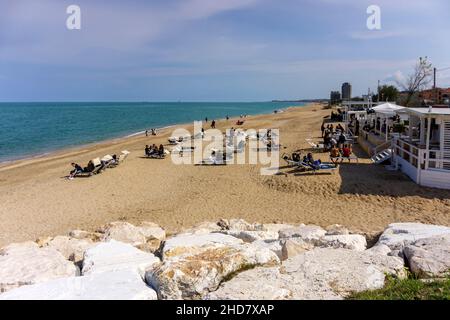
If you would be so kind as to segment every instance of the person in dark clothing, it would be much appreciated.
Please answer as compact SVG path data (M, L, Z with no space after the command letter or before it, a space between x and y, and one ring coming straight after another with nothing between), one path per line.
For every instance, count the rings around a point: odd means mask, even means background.
M341 134L339 136L338 140L339 148L343 148L342 147L345 143L346 142L346 138L343 132L341 132Z
M164 150L164 146L161 144L160 144L158 152L159 154L159 156L164 156L165 152Z
M325 128L325 124L326 123L322 122L321 129L321 133L322 133L321 137L323 138L324 136Z
M84 171L83 169L79 164L75 163L71 163L71 164L74 169L71 172L70 170L69 179L73 179L78 173L82 173Z
M213 128L215 128L215 124L216 124L215 120L212 120L211 124L211 128L215 129Z

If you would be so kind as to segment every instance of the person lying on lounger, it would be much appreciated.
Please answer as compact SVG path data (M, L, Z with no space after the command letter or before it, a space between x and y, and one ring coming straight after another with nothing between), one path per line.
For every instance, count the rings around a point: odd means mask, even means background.
M308 153L306 157L305 155L304 162L306 163L315 169L320 169L320 167L322 163L320 159L316 160L314 160L312 153Z
M71 179L72 179L78 174L84 172L84 170L79 164L75 163L71 163L72 167L74 168L70 173L68 178Z

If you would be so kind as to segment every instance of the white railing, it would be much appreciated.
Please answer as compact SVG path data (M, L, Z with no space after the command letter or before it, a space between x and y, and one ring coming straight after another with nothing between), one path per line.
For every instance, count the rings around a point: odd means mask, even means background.
M396 138L393 143L393 150L394 154L400 157L404 160L408 162L415 167L424 170L430 170L428 169L437 170L443 170L450 171L450 159L445 159L442 154L440 150L432 150L422 149L412 144L401 139Z

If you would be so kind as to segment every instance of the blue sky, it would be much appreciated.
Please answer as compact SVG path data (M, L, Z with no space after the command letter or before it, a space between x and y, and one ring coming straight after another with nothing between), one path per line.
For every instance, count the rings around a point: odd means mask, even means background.
M129 1L107 0L0 0L0 101L263 101L275 99L319 98L328 97L330 90L339 89L342 82L352 82L354 94L365 94L369 87L375 90L378 79L387 84L394 79L400 79L409 73L418 57L427 55L437 68L450 67L449 17L450 5L448 0L369 0L165 0ZM71 3L81 7L81 30L67 30L66 25L66 9ZM381 7L381 30L369 31L366 26L367 8L371 3ZM450 70L438 72L438 85L450 87Z

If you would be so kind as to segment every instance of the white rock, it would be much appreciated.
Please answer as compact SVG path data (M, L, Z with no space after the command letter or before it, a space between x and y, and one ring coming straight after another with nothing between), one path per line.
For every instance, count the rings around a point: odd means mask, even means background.
M163 251L163 258L189 253L193 254L201 250L203 246L218 245L229 245L242 244L243 241L232 236L227 235L219 233L211 233L209 234L202 234L198 235L192 234L181 234L171 238L167 239L164 244Z
M391 250L402 250L403 246L411 243L420 239L428 238L439 235L450 234L450 229L449 227L434 225L430 225L419 223L394 223L389 225L387 229L383 232L378 241L377 244L384 244L391 248Z
M326 235L347 235L349 234L349 230L345 227L341 225L337 224L333 224L325 228L326 232Z
M85 231L83 230L73 230L68 233L69 237L82 240L84 239L89 240L96 241L100 241L101 237L103 236L101 233Z
M79 270L73 263L68 261L56 250L49 248L39 248L36 243L29 242L21 244L12 244L0 250L0 292L4 292L21 286L34 284L62 277L75 276L79 274Z
M157 294L152 288L148 287L136 271L124 270L108 272L84 276L63 278L33 285L21 287L0 295L0 300L157 300Z
M117 241L131 244L136 246L144 244L146 242L146 238L139 228L127 222L117 221L119 222L113 222L103 227L101 230L104 234L102 238L102 241L116 240Z
M425 278L446 277L450 275L450 234L446 234L441 236L436 236L429 238L419 240L410 245L406 246L403 251L412 272L420 278Z
M252 242L258 240L277 240L278 238L278 232L274 231L252 231L230 230L224 230L226 231L221 231L219 232L224 233L232 236L242 240L245 242Z
M295 228L296 226L289 224L278 224L272 223L274 224L263 224L263 229L266 231L276 232L279 233L279 231L286 229L288 229ZM303 226L305 225L300 225Z
M279 259L275 253L268 249L262 249L252 244L234 245L225 245L216 243L205 246L194 254L185 252L183 255L178 255L164 260L162 264L146 273L146 279L147 283L157 290L159 298L164 299L191 299L200 298L207 293L216 289L220 283L228 276L243 269L259 265L275 265L279 263Z
M391 249L386 245L382 244L378 244L366 250L367 252L375 254L384 255L388 255L391 251Z
M293 294L288 283L283 283L282 276L278 267L262 268L264 267L257 267L257 268L237 274L234 278L227 282L222 283L218 290L208 294L203 298L206 300L282 300L291 299Z
M281 261L282 259L282 244L280 240L257 240L253 242L252 241L252 245L259 248L264 249L268 249L275 253Z
M230 230L251 231L264 231L264 227L263 224L256 223L252 224L249 223L243 219L231 219L229 220L221 219L217 224L222 227L222 230Z
M221 231L222 229L217 223L209 222L203 222L198 224L191 228L183 230L182 234L207 234L216 231Z
M285 261L283 265L284 271L288 275L293 283L304 282L305 288L302 294L305 299L324 299L340 297L344 297L350 293L377 289L384 286L385 275L388 274L404 278L406 274L402 260L398 258L381 255L373 254L369 252L343 249L318 248L293 257Z
M285 240L282 242L281 259L283 261L293 257L306 251L310 250L314 248L313 244L309 242L306 242L300 238L293 238Z
M314 242L316 245L322 247L339 248L343 248L352 250L363 251L366 249L367 244L365 236L354 234L349 235L327 235Z
M83 263L82 274L87 275L96 273L109 272L121 270L129 270L138 271L141 276L143 277L146 271L158 264L161 261L151 253L144 252L136 248L129 244L123 243L113 240L112 241L100 243L86 251Z
M234 299L238 300L259 299L341 299L353 292L358 292L366 290L371 290L383 287L386 273L403 277L405 273L402 261L398 258L351 250L343 249L318 248L298 255L285 261L280 268L257 268L240 273L227 282L223 282L217 290L205 296L206 299Z
M88 239L77 239L65 236L58 236L43 244L44 248L45 247L53 248L62 254L66 259L77 263L83 260L84 252L88 249L94 246L96 244L92 240Z
M326 231L320 227L312 225L307 225L305 226L301 226L289 229L286 229L279 231L279 234L280 238L301 238L306 241L310 241L319 239L325 235Z
M144 222L138 227L137 228L141 234L143 234L147 241L156 239L157 240L164 240L166 236L166 234L165 230L158 225L154 223L150 222Z

